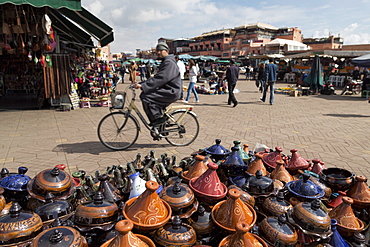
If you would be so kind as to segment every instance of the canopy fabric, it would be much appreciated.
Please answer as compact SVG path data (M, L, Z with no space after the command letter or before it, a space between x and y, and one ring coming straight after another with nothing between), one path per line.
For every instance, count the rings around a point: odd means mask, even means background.
M16 5L28 4L33 6L36 7L42 7L49 6L49 7L57 9L62 8L66 8L72 10L77 10L77 11L81 10L81 0L0 0L0 5L3 4L8 3Z
M180 60L181 59L188 60L188 59L192 59L194 57L189 54L182 54L178 56Z
M214 56L210 56L200 55L202 56L197 56L193 57L194 60L209 61L214 61L218 59L219 58Z
M370 54L365 54L367 55L360 56L352 59L351 62L353 65L361 67L370 67Z
M113 29L98 18L96 17L87 10L81 6L81 11L76 11L64 8L59 10L61 13L79 25L87 32L99 41L101 46L105 46L114 41Z
M50 9L48 13L50 17L52 20L52 25L53 27L57 32L60 37L60 40L70 41L82 44L83 45L93 46L93 43L90 35L82 30L62 15L56 10L54 9Z
M304 80L310 88L311 91L317 92L319 89L323 84L323 67L321 64L318 54L316 54L313 60L313 61L310 73Z

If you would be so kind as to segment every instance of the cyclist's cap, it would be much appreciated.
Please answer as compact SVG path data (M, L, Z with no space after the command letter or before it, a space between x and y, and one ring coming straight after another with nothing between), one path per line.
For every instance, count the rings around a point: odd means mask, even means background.
M163 42L159 43L158 43L156 47L156 50L169 50L169 48L167 44Z

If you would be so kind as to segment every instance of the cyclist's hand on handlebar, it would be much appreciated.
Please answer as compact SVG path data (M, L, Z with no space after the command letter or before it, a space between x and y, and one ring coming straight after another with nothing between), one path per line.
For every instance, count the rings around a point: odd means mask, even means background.
M140 89L141 87L141 85L137 82L133 82L132 85L132 87L136 89Z

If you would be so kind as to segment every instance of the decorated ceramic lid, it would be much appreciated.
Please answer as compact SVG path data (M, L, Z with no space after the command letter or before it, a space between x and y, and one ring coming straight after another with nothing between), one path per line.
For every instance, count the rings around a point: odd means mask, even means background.
M247 179L245 184L242 187L242 189L253 194L267 194L273 192L274 188L274 184L272 179L268 177L262 175L262 171L258 170L255 176L251 176Z
M311 202L302 202L295 205L292 211L291 215L293 219L295 224L298 226L304 231L308 232L312 234L318 234L318 236L325 234L329 235L331 232L330 217L326 211L321 207L321 203L320 199L315 199Z
M99 226L109 224L117 220L118 212L118 206L114 203L105 201L103 195L101 191L97 191L95 195L92 203L80 204L76 209L75 216L74 220L76 224L84 226Z
M73 211L72 205L69 202L65 201L54 201L54 197L51 193L47 193L46 198L46 200L47 204L45 204L37 208L35 211L41 218L44 222L46 221L53 220L58 217L62 217L71 214Z
M307 173L303 173L301 179L292 181L287 183L286 185L289 191L295 195L303 198L310 199L314 199L323 197L325 195L325 191L319 186L310 180L310 175Z
M268 217L262 220L260 224L259 230L264 238L273 246L294 246L298 240L298 235L294 227L287 222L286 214L282 214L278 217Z
M227 155L231 152L230 151L221 145L220 146L221 141L220 139L216 139L215 142L217 143L209 147L204 149L206 153L208 153L212 155Z
M42 231L42 221L40 217L35 213L31 213L21 212L21 207L17 202L13 202L8 214L0 218L0 245L14 244L17 243L24 242L25 240L29 240L36 236L40 232Z
M293 208L291 204L288 201L284 200L284 196L283 192L280 191L277 195L276 197L267 197L262 204L262 207L265 213L276 217L283 213L289 212L287 211L292 208Z
M0 180L0 187L2 187L6 190L17 191L26 191L27 189L27 185L31 178L25 174L28 170L28 168L24 167L19 167L18 170L18 174L15 174L7 176Z
M47 247L51 246L56 247L63 247L67 246L80 247L88 247L86 240L78 231L71 227L65 226L59 226L57 227L50 228L42 232L34 238L31 244L32 247Z
M159 194L160 198L168 203L171 207L171 208L176 209L184 208L189 206L193 203L195 198L194 195L193 191L187 185L182 183L178 180L174 184L170 185L163 189L161 193Z
M225 161L221 163L220 167L222 168L226 168L226 169L230 168L230 170L227 175L233 176L237 176L241 174L242 172L246 171L248 167L244 162L242 158L239 154L238 151L239 151L239 147L232 147L231 149L232 151L228 156Z
M52 169L48 169L41 172L34 178L28 183L27 189L31 196L44 201L47 192L52 193L56 198L60 199L64 199L75 192L75 184L71 181L73 181L72 177L66 172L64 170L60 170L57 166Z

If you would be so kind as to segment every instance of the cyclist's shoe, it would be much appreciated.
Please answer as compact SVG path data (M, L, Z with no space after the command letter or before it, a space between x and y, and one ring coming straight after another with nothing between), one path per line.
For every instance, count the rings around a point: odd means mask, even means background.
M163 137L160 133L160 127L156 126L154 126L151 131L151 133L150 131L152 138L153 136L153 140L161 140L162 136Z

